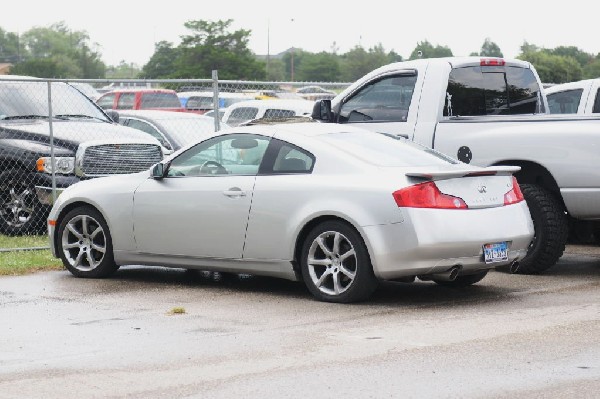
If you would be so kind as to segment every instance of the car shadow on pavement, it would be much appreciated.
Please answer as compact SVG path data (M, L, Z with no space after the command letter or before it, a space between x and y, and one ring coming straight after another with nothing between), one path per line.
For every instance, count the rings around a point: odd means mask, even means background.
M128 266L120 269L110 280L136 283L134 289L147 289L149 284L154 288L163 285L188 287L190 289L200 289L220 293L224 291L258 295L263 299L265 295L289 299L298 299L315 300L308 291L303 283L276 278L243 274L222 273L157 267L142 267ZM402 306L445 305L452 304L457 306L462 303L467 304L501 300L503 297L507 297L514 291L509 288L496 286L484 281L474 286L459 288L452 288L441 286L432 282L417 280L413 283L382 282L371 298L355 305L385 306L396 305ZM124 290L126 285L118 284Z

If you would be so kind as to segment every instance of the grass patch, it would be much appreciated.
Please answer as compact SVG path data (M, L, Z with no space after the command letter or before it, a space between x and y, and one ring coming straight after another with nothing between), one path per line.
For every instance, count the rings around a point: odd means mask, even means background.
M28 235L15 237L0 235L0 249L7 248L20 248L43 247L49 247L49 240L47 235Z
M0 252L0 275L22 275L32 273L37 271L58 270L62 270L63 266L60 259L53 258L50 249L42 250L18 251ZM13 248L25 248L48 247L49 244L47 235L11 237L0 235L0 249Z

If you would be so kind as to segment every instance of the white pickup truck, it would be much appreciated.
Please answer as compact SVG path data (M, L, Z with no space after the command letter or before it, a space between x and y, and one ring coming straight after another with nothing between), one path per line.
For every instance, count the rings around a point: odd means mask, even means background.
M550 113L557 114L576 114L585 115L598 114L600 117L600 78L596 79L590 79L567 83L554 85L545 90L549 107Z
M534 221L535 235L528 252L519 269L520 273L539 273L554 265L562 255L568 237L570 220L600 221L600 118L550 115L540 80L533 66L527 62L497 58L464 57L455 58L423 59L387 65L371 72L350 86L332 100L316 101L312 117L322 122L358 124L375 132L406 138L435 149L465 162L482 166L499 165L517 165L522 169L516 174Z

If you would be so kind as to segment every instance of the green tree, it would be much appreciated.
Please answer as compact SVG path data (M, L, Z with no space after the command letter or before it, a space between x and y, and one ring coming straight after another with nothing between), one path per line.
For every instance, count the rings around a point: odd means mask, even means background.
M111 66L107 67L106 74L106 79L128 79L139 78L142 72L140 68L136 65L132 63L128 63L123 60L116 66Z
M538 50L521 54L516 58L531 62L537 71L541 81L545 83L562 83L581 80L583 75L583 69L574 57L567 56L555 55L550 53L546 50Z
M266 69L266 79L269 81L286 81L286 65L281 59L271 58L268 62L268 66Z
M46 28L38 27L30 29L21 36L20 42L27 55L27 59L17 64L13 70L22 71L37 72L34 76L50 78L103 78L105 73L105 65L101 60L99 53L90 49L88 32L82 31L72 31L62 21ZM49 69L45 71L41 69L43 65L47 65Z
M11 32L7 32L0 28L0 62L15 63L19 62L22 56L19 41L19 36L16 34Z
M501 51L499 46L494 42L492 42L490 38L486 38L481 48L480 55L479 53L480 56L489 57L503 57L503 53Z
M587 64L585 66L583 69L583 78L585 79L600 78L600 55L599 53L596 57Z
M581 50L575 46L560 46L550 50L547 50L550 54L568 57L572 57L574 59L579 63L581 67L583 67L594 59L593 55L588 53Z
M179 53L174 64L175 69L171 77L176 78L210 78L213 70L218 70L220 79L241 79L245 80L258 79L265 79L265 65L255 57L248 47L250 31L241 29L233 32L229 32L230 26L233 21L230 19L213 22L201 20L185 22L184 26L192 33L182 37L182 42L179 48Z
M416 47L412 52L409 59L411 60L419 58L429 58L448 57L453 56L452 52L447 46L443 46L437 45L434 47L429 41L425 40L426 41L418 42Z
M374 47L366 50L360 45L356 46L342 56L341 65L341 77L340 81L353 81L363 76L367 73L381 66L394 62L402 61L402 57L398 54L392 51L386 54L383 45L379 44Z
M302 61L296 71L295 80L300 81L334 82L338 80L340 73L339 58L333 54L325 52L321 52L316 54L308 53L303 53Z
M174 48L172 43L165 41L156 42L154 53L146 64L142 68L141 74L143 78L152 79L152 78L157 79L161 78L165 79L171 77L175 72L175 63L179 54L179 48Z

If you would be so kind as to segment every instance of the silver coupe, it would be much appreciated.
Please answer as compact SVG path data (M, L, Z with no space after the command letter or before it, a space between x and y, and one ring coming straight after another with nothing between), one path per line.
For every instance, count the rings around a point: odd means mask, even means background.
M534 234L531 216L513 174L519 167L479 167L467 165L415 143L345 125L310 123L241 126L210 134L207 138L183 148L146 172L81 181L64 191L53 205L48 222L52 251L75 277L105 278L123 265L151 265L268 276L303 281L316 299L334 302L350 302L368 299L381 280L411 281L430 280L443 285L462 287L479 282L490 269L505 265L515 270L526 252Z

